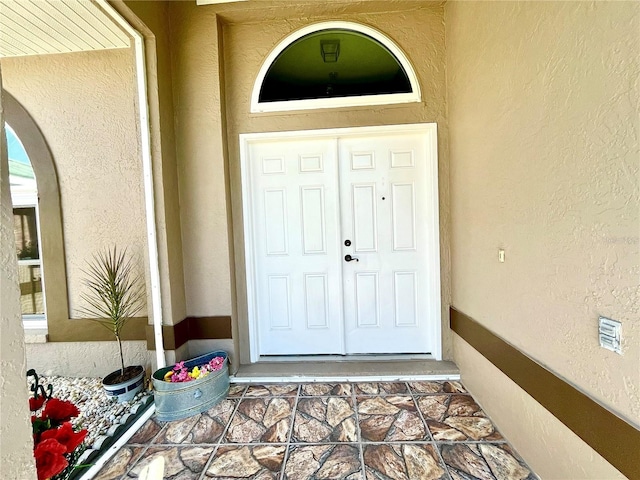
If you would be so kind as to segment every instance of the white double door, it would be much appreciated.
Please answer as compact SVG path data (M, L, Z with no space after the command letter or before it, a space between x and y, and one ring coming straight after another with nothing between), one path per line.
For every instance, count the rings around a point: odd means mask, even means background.
M245 210L250 216L244 227L247 243L249 311L253 353L259 355L397 353L430 353L440 357L440 310L436 132L433 124L403 128L354 129L329 135L322 131L304 134L243 136L243 167L245 171Z

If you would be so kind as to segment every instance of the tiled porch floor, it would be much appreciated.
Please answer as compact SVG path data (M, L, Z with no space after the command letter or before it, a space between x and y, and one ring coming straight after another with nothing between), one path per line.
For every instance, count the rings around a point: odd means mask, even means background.
M165 479L260 479L300 480L305 479L392 480L437 479L464 480L525 480L537 478L514 451L458 381L420 381L383 383L323 383L259 385L232 385L228 398L205 413L184 420L161 424L152 417L107 464L95 478L103 480L136 478L143 467L159 455L165 457Z

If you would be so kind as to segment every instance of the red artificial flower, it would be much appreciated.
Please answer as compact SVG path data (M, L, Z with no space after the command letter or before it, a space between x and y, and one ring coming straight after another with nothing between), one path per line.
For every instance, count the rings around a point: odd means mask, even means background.
M47 418L59 423L70 421L71 418L79 415L79 410L72 402L61 400L57 398L50 398L46 403L42 416L42 418Z
M40 409L47 399L42 395L37 398L33 397L29 398L29 407L32 412L34 412Z
M72 453L82 442L88 433L86 429L78 432L75 432L70 422L64 422L60 427L43 432L41 436L41 441L51 438L55 439L66 448L66 453Z
M63 455L66 450L65 446L59 443L57 440L51 438L46 440L41 441L35 448L34 455L36 462L37 474L38 480L46 480L63 471L68 466L68 462Z

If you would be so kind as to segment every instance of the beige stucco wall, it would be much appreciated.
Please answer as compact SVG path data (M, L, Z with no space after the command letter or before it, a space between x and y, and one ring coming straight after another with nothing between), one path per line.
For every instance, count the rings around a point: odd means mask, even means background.
M170 9L172 51L173 87L181 213L182 238L185 278L186 310L188 316L202 317L233 314L230 259L228 190L225 159L223 104L220 71L219 41L217 17L211 9L199 7L194 2L174 2Z
M14 243L8 168L8 163L1 93L0 94L0 284L0 412L0 477L20 480L36 478L34 460L32 455L33 443L29 418L27 390L25 388L26 362L24 341L20 310L17 264L17 260L14 251ZM3 79L0 65L0 92L2 92Z
M126 20L143 36L144 40L149 108L150 129L158 251L163 317L163 324L176 324L186 317L186 309L182 247L182 236L180 220L180 203L178 189L178 179L171 68L171 45L168 12L168 2L128 1L124 4L113 1L113 5Z
M484 410L498 426L500 431L524 458L540 478L547 480L584 480L588 479L609 480L626 478L587 444L549 412L463 340L454 335L454 354L456 363L461 370L463 383L474 395Z
M83 277L81 271L96 249L114 244L128 248L135 257L142 270L146 257L144 195L137 120L133 50L114 50L3 59L2 66L5 73L5 87L27 110L41 129L51 151L57 169L63 215L63 223L71 318L78 317Z
M64 244L69 292L70 318L82 317L78 312L82 288L82 270L95 250L115 244L127 248L135 258L140 272L146 272L147 258L144 199L137 118L133 50L115 50L1 59L5 87L26 109L38 125L51 151L58 176L63 216ZM95 343L90 350L94 359L108 356L111 348L104 343ZM136 353L146 355L145 342L134 342ZM68 344L49 348L82 350L80 344ZM41 347L29 345L30 361ZM56 373L69 374L75 369L70 367ZM67 299L47 298L47 302L61 302ZM139 315L147 315L144 309Z
M240 133L332 128L391 124L436 122L438 127L440 214L441 270L443 316L443 358L450 358L451 352L447 326L448 316L450 274L448 245L449 241L448 136L446 120L445 65L443 6L437 3L399 3L390 7L386 5L384 12L375 12L380 5L353 5L347 9L348 13L327 13L327 5L305 7L306 16L292 16L281 19L275 18L262 22L242 22L225 24L223 28L224 35L225 65L230 181L232 197L233 225L238 296L239 339L241 343L241 361L247 361L247 340L244 259L238 137ZM250 98L256 76L267 54L285 37L296 30L311 23L330 20L345 20L372 26L388 36L404 51L414 67L423 93L423 101L419 103L373 107L330 109L282 113L250 114ZM288 10L283 9L281 14L286 15Z
M26 348L29 368L33 368L41 375L64 375L74 377L88 377L105 376L120 368L120 363L117 343L113 341L93 341L91 342L67 342L27 343ZM124 341L123 346L123 354L127 365L143 365L150 374L155 368L155 356L153 351L149 352L146 347L146 341Z
M640 5L634 2L508 2L449 2L446 7L448 101L451 148L452 288L453 305L610 409L636 425L640 425L640 263L639 130ZM457 340L455 358L472 390L535 470L545 478L587 478L613 478L581 466L593 452L564 456L577 441L560 434L560 427L547 421L534 400L509 386L510 400L499 409L490 407L496 399L492 391L504 387L505 381ZM603 349L598 346L597 327L599 314L623 323L623 356ZM542 439L528 432L528 439L520 433L538 422L545 425ZM506 263L498 263L498 248L506 249Z

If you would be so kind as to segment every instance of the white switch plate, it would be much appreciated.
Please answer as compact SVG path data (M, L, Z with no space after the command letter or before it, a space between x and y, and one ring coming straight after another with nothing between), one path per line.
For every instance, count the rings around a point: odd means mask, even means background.
M622 354L621 345L621 322L620 322L601 316L599 319L599 338L600 346L619 354Z
M499 249L498 252L498 259L500 263L504 263L505 261L505 250L503 249Z

